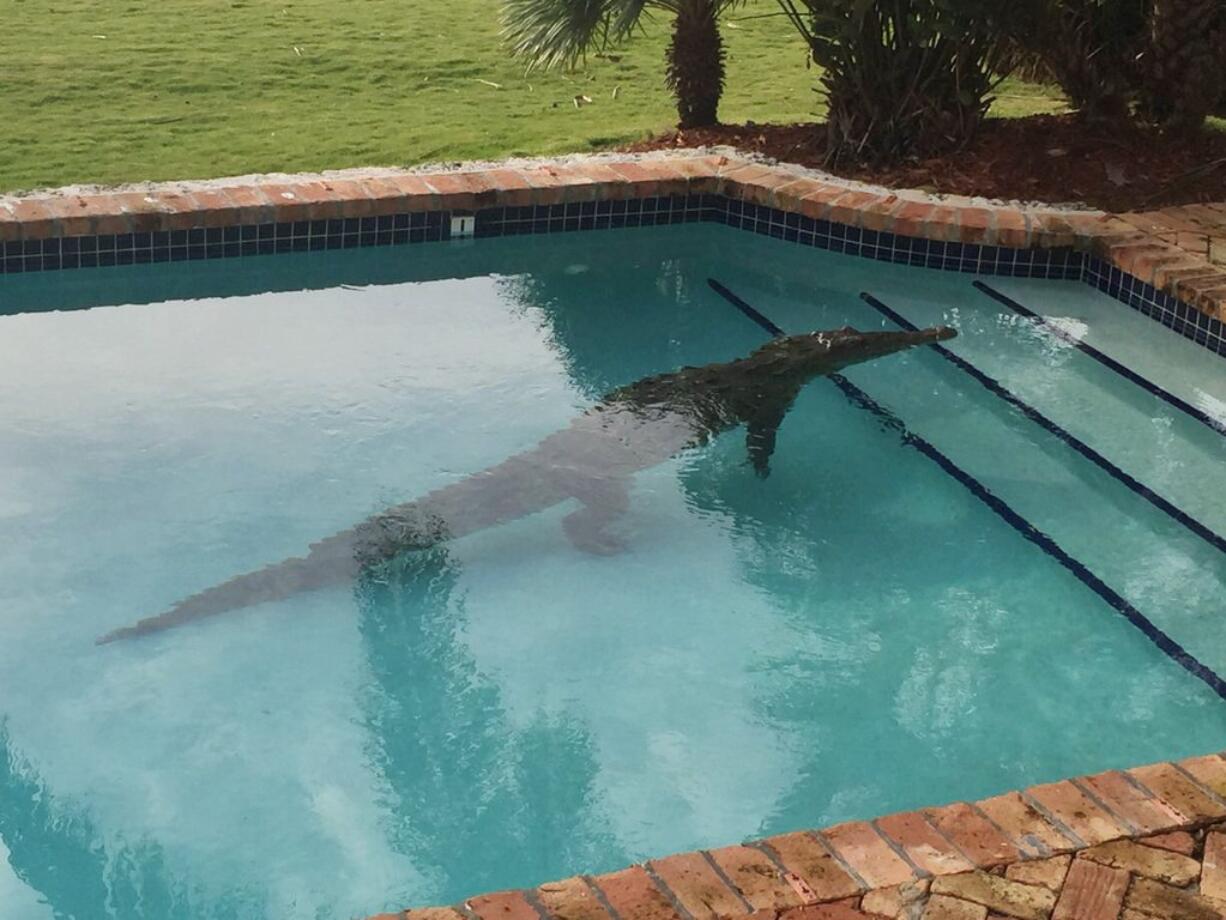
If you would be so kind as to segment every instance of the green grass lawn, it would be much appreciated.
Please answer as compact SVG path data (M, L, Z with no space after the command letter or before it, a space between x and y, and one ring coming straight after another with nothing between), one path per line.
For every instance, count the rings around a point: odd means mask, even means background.
M501 45L497 0L13 0L0 2L0 191L83 182L113 183L273 171L305 171L366 165L392 165L591 150L612 146L670 126L674 111L661 79L667 21L658 21L614 58L593 58L577 73L526 74ZM806 68L804 48L767 0L753 0L724 23L729 52L729 80L721 116L727 121L809 120L819 114L815 72ZM1012 83L1003 87L998 109L1003 115L1048 111L1061 104L1048 90ZM580 94L593 101L577 109L572 100Z

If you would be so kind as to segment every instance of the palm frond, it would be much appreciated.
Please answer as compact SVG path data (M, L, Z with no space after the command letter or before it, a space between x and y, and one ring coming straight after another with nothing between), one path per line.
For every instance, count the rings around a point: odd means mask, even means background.
M670 0L619 0L610 4L611 20L611 36L614 41L623 41L627 38L639 27L648 7L652 6L664 9L674 9L674 3Z
M503 0L504 36L514 53L528 61L529 67L573 66L590 50L626 40L639 29L651 10L663 11L673 17L672 37L667 50L666 84L676 99L681 126L691 127L716 123L718 102L723 90L725 55L719 29L719 17L745 0Z
M638 30L653 9L676 15L686 7L711 9L717 17L727 10L742 4L745 0L503 0L503 34L514 54L527 60L532 67L572 66L589 51L625 40Z
M607 44L613 8L623 5L615 0L503 0L504 36L514 54L527 60L530 67L573 66L587 51Z

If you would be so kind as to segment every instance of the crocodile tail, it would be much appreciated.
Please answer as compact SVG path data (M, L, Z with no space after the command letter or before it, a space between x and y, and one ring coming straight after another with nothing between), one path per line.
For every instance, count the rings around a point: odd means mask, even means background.
M335 556L330 559L319 559L313 554L309 557L295 557L237 577L182 600L166 611L105 634L96 640L97 645L144 636L233 610L281 599L349 580L357 574L358 566L352 557Z

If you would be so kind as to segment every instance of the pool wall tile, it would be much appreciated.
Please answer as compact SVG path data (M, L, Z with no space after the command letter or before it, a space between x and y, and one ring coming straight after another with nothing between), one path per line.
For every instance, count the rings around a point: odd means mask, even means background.
M1174 294L1154 286L1100 258L1094 256L1086 258L1083 279L1097 289L1199 344L1220 355L1226 356L1226 324L1203 310Z
M475 214L475 237L583 231L712 221L796 245L893 263L968 274L1082 280L1218 354L1226 355L1226 271L1116 216L1103 213L990 203L981 200L875 188L789 167L716 154L681 153L639 158L597 157L420 173L387 170L316 176L172 183L115 191L67 191L0 198L0 273L21 273L446 241L452 214Z

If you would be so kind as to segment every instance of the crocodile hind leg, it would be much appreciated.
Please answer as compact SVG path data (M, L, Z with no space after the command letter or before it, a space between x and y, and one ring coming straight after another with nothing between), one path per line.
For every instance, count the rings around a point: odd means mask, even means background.
M793 403L796 393L792 391L783 393L780 398L755 406L746 416L746 443L750 461L759 478L767 478L770 474L770 461L776 448L778 430Z
M573 546L582 551L594 555L609 556L618 554L626 548L625 541L607 529L624 514L629 506L629 480L623 476L597 479L586 479L577 484L572 494L582 503L579 508L566 516L562 522L563 531Z

